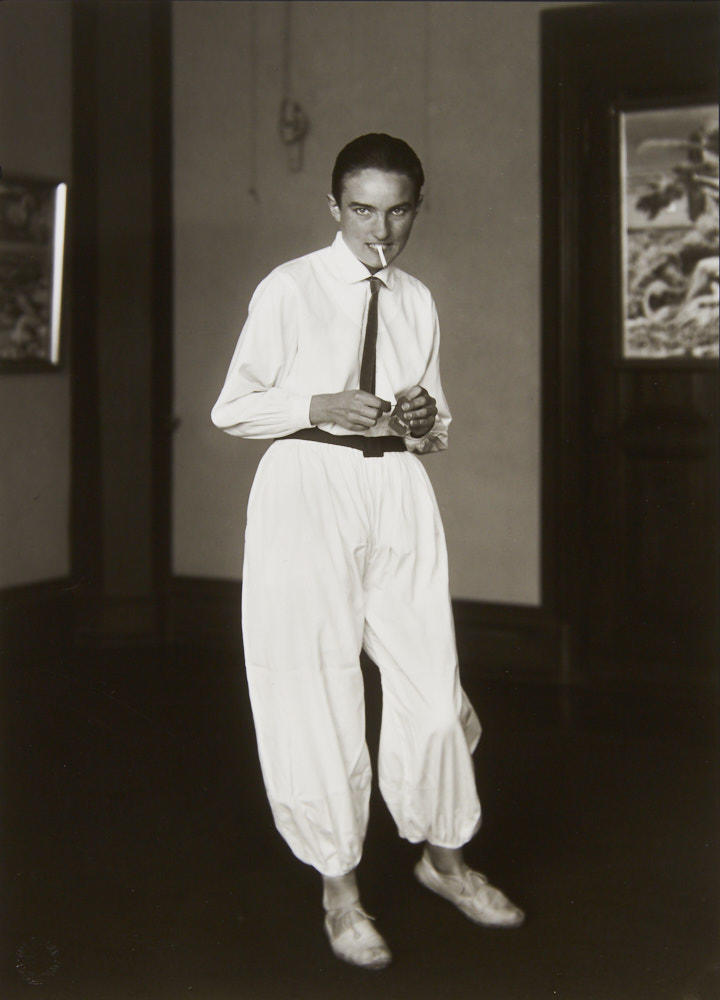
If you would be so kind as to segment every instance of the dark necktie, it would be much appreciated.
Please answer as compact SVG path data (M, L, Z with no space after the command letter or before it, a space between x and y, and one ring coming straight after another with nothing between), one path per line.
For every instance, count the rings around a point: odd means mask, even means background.
M371 290L366 323L365 337L361 367L359 389L375 394L376 352L376 347L378 323L378 295L382 280L372 276L369 280Z

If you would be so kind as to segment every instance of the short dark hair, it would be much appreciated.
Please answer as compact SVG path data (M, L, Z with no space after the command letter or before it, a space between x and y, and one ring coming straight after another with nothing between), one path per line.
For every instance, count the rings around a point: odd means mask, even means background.
M425 178L421 162L414 150L403 140L383 133L369 133L350 141L338 154L333 168L331 190L336 202L340 204L344 180L349 175L364 169L371 168L402 174L410 178L415 187L415 201L419 200Z

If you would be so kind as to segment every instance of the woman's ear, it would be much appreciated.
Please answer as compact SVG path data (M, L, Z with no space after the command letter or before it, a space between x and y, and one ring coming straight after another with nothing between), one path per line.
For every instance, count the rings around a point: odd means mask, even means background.
M328 194L327 199L330 212L333 218L336 222L340 222L341 218L341 211L339 206L335 198L332 194Z

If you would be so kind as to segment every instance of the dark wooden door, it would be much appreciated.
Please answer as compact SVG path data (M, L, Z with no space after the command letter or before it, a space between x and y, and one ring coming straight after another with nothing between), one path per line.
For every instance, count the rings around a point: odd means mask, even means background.
M718 362L689 355L662 359L629 357L623 346L624 315L622 234L627 225L619 209L622 190L620 139L628 113L718 103L719 4L701 3L611 3L544 14L544 159L546 394L548 481L557 491L553 537L557 548L557 603L565 628L568 675L577 677L610 674L634 680L707 685L717 683L718 617ZM656 327L663 336L663 294L669 295L667 283L656 275L656 285L644 289L644 310L658 309ZM678 148L678 162L689 154Z

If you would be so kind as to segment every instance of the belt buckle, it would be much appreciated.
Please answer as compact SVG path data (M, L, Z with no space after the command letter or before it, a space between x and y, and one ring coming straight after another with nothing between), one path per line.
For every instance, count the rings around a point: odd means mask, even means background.
M383 457L384 451L381 442L372 437L367 437L365 442L363 442L363 454L365 458L372 458Z

